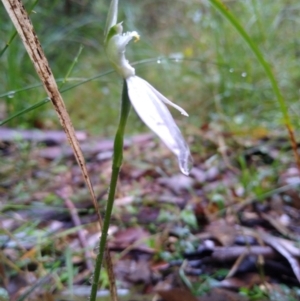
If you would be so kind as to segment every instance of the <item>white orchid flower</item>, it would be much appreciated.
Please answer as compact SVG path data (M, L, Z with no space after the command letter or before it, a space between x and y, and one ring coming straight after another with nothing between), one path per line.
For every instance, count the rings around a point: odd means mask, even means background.
M139 116L150 129L157 134L170 150L177 156L180 169L183 174L188 175L190 170L192 161L189 148L166 105L167 104L179 110L182 115L189 116L183 109L166 98L146 81L135 75L135 69L129 63L125 56L126 45L135 37L136 42L140 37L136 31L123 33L122 23L117 23L118 4L118 0L112 0L108 16L105 32L105 47L107 55L112 64L116 70L126 81L128 89L128 95L132 105Z

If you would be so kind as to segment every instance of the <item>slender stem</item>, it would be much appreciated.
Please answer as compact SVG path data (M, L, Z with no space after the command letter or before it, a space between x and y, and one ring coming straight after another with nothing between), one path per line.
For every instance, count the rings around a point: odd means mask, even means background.
M89 301L96 301L98 286L105 248L110 220L114 202L116 187L120 169L122 164L123 156L123 147L124 133L128 116L130 111L131 105L128 95L127 84L125 79L123 85L122 99L121 112L120 119L114 142L114 151L112 167L112 173L110 183L109 192L106 210L102 231L100 240L99 245L99 252L97 255L95 268L90 297Z
M68 70L59 87L59 90L61 90L64 85L68 80L69 77L73 70L75 66L78 62L79 56L80 56L83 49L83 47L81 44L80 46L77 54L73 60L71 65Z

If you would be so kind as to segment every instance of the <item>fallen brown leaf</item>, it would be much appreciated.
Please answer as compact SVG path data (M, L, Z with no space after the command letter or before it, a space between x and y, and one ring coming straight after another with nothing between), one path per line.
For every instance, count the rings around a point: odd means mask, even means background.
M233 245L234 239L235 241L236 231L234 227L234 226L228 223L224 220L223 219L219 219L219 220L210 223L206 228L206 232L210 233L212 237L216 239L224 246L229 246Z
M172 288L174 289L166 290L158 290L157 293L162 297L164 301L198 301L198 299L194 296L187 290L179 288Z
M262 276L257 273L246 273L248 274L240 275L237 277L226 278L220 282L220 286L223 288L238 289L242 287L251 288L255 285L259 285L263 283L265 281L270 279L268 278L267 280L265 276L262 280Z

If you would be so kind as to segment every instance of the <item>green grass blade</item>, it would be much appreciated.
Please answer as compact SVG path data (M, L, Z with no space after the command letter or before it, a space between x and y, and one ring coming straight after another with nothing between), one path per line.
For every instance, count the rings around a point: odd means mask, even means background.
M60 86L59 87L60 90L67 81L75 66L78 61L80 55L83 49L83 48L82 44L79 49L77 54L72 62L72 63L67 72Z
M37 83L35 84L29 85L19 89L13 90L0 94L0 98L3 98L8 97L12 95L14 95L14 96L19 93L22 92L36 88L42 87L43 84L41 83ZM70 82L72 81L79 82L79 85L86 82L86 81L90 81L94 79L95 78L101 77L103 75L96 75L95 77L91 78L79 78L67 77L56 79L57 84L58 83L64 82ZM77 84L75 85L70 87L70 89L77 86ZM59 91L68 91L65 89L63 89Z
M20 116L29 112L49 102L50 101L48 97L39 102L34 104L29 107L24 109L25 110L18 111L17 113L13 114L7 118L0 122L0 126L1 126Z
M17 93L32 89L39 87L43 86L42 85L41 83L37 83L37 84L30 85L23 88L11 91L10 91L0 94L0 98L9 97L11 95L16 95Z
M265 71L270 81L282 114L284 123L287 129L289 136L295 159L299 171L300 173L300 157L297 148L297 143L289 114L287 105L282 95L278 84L269 64L265 59L262 53L256 44L247 33L243 27L235 17L223 3L219 0L209 0L214 7L231 23L248 45L251 49L255 55L257 59Z
M72 259L72 251L70 247L68 246L65 252L66 261L66 265L68 278L67 283L68 281L68 287L71 295L73 296L73 285L74 275Z
M8 48L14 39L17 35L17 32L16 29L10 38L8 42L7 41L5 45L0 52L0 58Z
M0 126L1 126L20 116L40 107L45 104L49 102L51 100L47 97L42 100L14 114L13 114L4 120L0 122ZM106 75L113 72L112 70L107 72L106 72L87 79L80 82L64 89L60 90L61 93L65 92L69 90L85 83ZM69 69L68 70L66 75L62 81L61 88L67 81L69 76L78 60L79 57L82 51L83 47L81 46ZM34 88L42 85L40 84L36 85L34 85L27 88L28 89ZM4 94L1 96L6 96L10 94L12 92L8 92ZM17 91L14 91L14 93L22 91L25 89L21 89Z
M256 44L251 38L240 23L224 4L219 0L209 0L214 7L228 20L239 33L251 49L255 55L257 59L265 71L271 83L273 90L275 94L283 116L284 122L287 126L291 127L291 123L290 118L288 113L288 109L284 99L281 93L277 82L269 64L265 59L262 53Z

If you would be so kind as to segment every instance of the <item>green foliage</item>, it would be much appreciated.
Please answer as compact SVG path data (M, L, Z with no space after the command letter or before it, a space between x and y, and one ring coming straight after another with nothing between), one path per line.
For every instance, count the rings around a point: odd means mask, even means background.
M192 208L185 208L185 209L180 211L180 217L183 222L184 223L192 229L197 229L197 222L194 211L193 212Z
M141 36L141 41L129 47L127 55L132 62L152 58L151 62L136 65L136 71L150 82L164 94L185 108L190 114L189 122L198 127L208 121L223 120L231 129L256 128L258 124L263 127L274 128L283 122L268 77L241 37L219 13L206 2L191 1L187 4L183 2L165 1L147 1L137 2L132 0L125 4L121 2L120 12L123 16L125 30L137 30ZM61 79L65 76L81 45L85 47L78 64L73 71L72 78L81 82L100 73L110 70L103 48L103 32L107 7L102 1L93 1L83 4L66 1L54 1L50 3L41 0L36 6L31 16L38 35L56 77ZM296 113L299 109L297 89L298 83L298 68L299 38L295 29L296 16L299 11L296 1L263 1L251 0L227 4L233 16L238 16L239 21L270 64L290 109L292 120L297 127L299 123ZM84 129L96 134L111 135L114 127L110 124L119 114L116 99L120 98L119 88L115 83L116 75L107 75L100 80L88 82L65 93L64 97L77 129ZM0 60L1 70L0 93L5 104L6 118L41 100L46 96L41 88L27 89L39 82L19 38L15 38ZM45 105L10 121L9 125L25 127L37 125L48 128L56 128L58 123L50 105ZM3 9L0 18L2 47L10 38L14 30ZM129 125L129 132L139 131L143 125L133 113ZM31 7L33 1L26 1L26 7ZM15 94L12 92L20 89L24 91ZM71 87L69 80L65 88Z
M269 295L267 293L259 287L258 286L254 286L252 289L245 288L241 288L240 291L241 294L248 297L251 300L261 300Z

